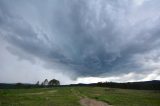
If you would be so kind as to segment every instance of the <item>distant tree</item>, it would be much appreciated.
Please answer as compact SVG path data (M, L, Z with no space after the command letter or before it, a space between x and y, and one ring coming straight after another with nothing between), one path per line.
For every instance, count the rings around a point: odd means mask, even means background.
M60 82L58 80L54 79L53 79L49 81L48 85L53 86L60 85Z
M48 84L48 80L46 78L42 83L41 85L43 86L47 86Z
M103 86L103 83L102 82L98 82L97 85L99 86Z
M39 81L38 82L37 80L36 85L39 86Z
M44 81L44 85L48 85L48 80L46 78Z
M24 84L20 83L17 83L14 85L18 86L22 86Z
M43 81L40 85L42 86L43 85Z

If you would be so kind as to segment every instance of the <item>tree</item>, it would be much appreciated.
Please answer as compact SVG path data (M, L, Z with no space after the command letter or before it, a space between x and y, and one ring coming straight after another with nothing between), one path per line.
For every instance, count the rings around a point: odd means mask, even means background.
M49 81L48 85L52 86L56 86L61 84L60 83L58 80L54 79L53 79Z
M41 85L43 86L47 86L48 84L48 80L46 78L42 83Z
M39 81L38 82L37 80L36 85L39 86Z

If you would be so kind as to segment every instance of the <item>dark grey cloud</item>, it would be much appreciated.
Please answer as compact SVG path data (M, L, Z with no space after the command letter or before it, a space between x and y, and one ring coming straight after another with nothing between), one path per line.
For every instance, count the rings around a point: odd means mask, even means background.
M76 72L76 77L81 76L99 76L106 75L106 73L117 73L136 72L143 71L147 68L138 62L142 58L144 53L148 57L147 53L151 55L153 51L160 51L160 15L159 11L160 9L159 0L145 0L147 1L139 0L113 0L115 1L109 0L62 0L49 0L45 1L39 0L40 1L30 0L26 1L22 0L16 1L0 0L0 34L3 39L12 45L8 49L11 53L23 59L26 59L34 63L34 58L37 58L45 62L45 68L55 69L54 64L59 68L63 68L63 71L70 70ZM154 60L160 56L158 55L150 60Z

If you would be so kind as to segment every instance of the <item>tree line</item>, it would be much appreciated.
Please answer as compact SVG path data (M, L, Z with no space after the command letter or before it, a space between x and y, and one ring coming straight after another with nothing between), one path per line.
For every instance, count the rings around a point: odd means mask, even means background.
M156 80L152 80L154 81L149 81L135 82L120 83L112 82L102 82L96 83L96 86L102 87L117 88L130 89L145 90L160 90L160 81Z
M81 83L77 84L71 84L66 86L85 86L98 87L102 87L115 88L130 89L145 90L160 90L160 80L151 80L153 81L148 81L134 82L125 82L127 83L123 82L125 83L111 82L101 82L95 83L85 84Z
M47 80L49 79L45 79L40 85L40 82L38 80L36 84L38 86L59 86L60 85L60 81L55 79L53 79L49 81Z
M60 81L55 79L50 80L46 79L44 81L43 80L41 84L40 81L38 81L34 84L24 83L13 83L9 84L5 83L0 83L0 89L14 89L29 88L36 88L51 87L60 86Z

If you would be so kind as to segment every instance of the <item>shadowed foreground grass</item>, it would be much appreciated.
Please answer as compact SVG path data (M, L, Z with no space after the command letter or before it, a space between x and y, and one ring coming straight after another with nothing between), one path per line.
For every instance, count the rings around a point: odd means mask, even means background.
M109 104L116 106L160 106L160 91L143 90L133 90L125 89L109 88L100 88L96 87L94 88L87 88L89 89L83 88L77 88L78 91L79 89L80 94L88 95L86 96L92 98L102 101L107 102Z
M0 89L0 106L80 106L80 102L79 104L80 97L87 97L95 99L106 102L112 105L117 106L160 106L160 91L152 91L138 90L118 89L111 88L91 87L56 87L54 88L43 88L23 89Z

